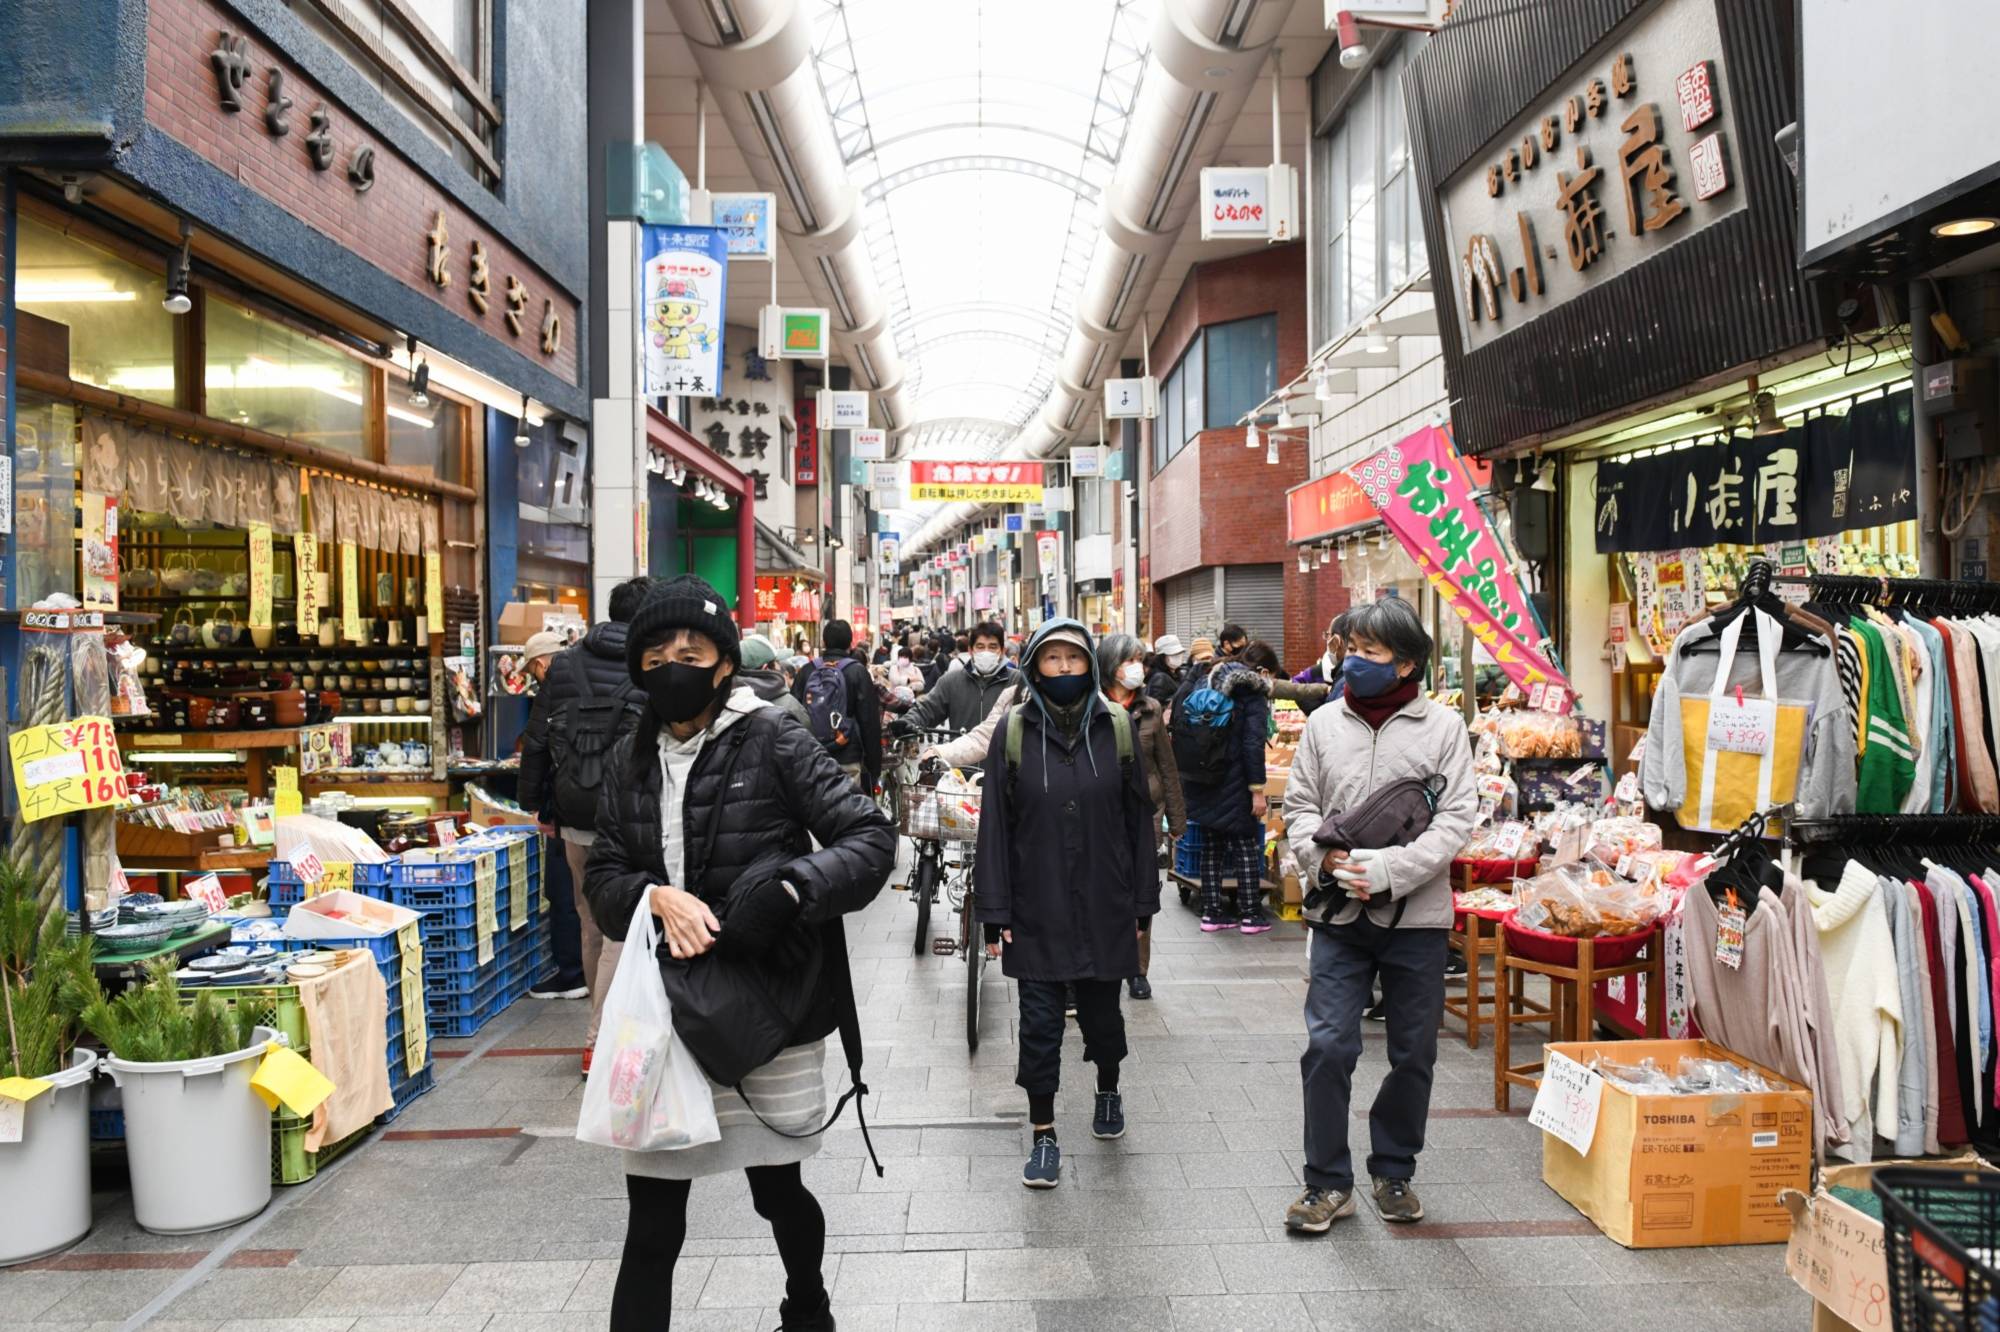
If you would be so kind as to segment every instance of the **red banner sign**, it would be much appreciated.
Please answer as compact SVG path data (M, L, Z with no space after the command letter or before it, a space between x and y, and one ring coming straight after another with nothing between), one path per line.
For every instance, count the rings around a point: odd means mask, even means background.
M1357 482L1344 472L1333 472L1291 490L1287 495L1287 540L1294 544L1315 539L1375 521L1379 513Z
M816 485L818 466L817 401L813 393L796 396L794 405L797 434L795 449L795 483L799 485Z

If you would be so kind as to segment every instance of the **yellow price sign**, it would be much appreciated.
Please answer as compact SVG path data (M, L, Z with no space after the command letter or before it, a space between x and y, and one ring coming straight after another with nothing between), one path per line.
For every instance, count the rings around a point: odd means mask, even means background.
M27 728L10 735L9 750L13 778L23 821L31 822L109 805L123 804L130 793L111 720L103 717L87 716L64 722Z
M251 1090L273 1111L282 1103L294 1116L309 1116L333 1093L336 1085L303 1057L286 1047L272 1043L251 1079Z
M360 616L358 549L353 542L342 541L340 545L340 592L343 637L352 644L365 641Z
M301 638L316 638L319 629L318 572L318 542L310 532L299 532L294 539L295 563L295 594L297 598L297 621Z
M274 785L273 804L274 815L278 817L295 816L302 813L302 800L298 787L298 769L294 766L284 765L273 768Z
M272 626L273 569L273 550L271 529L267 523L252 522L248 529L249 573L249 623L252 628L267 628Z
M308 886L307 896L314 896L333 891L351 891L353 886L354 866L352 862L324 862L322 875L316 882Z
M441 557L437 552L425 554L425 598L427 621L427 632L434 635L442 634L445 628Z

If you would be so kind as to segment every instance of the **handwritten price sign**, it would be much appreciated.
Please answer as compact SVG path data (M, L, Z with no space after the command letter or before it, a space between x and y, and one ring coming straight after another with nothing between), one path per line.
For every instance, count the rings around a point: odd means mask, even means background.
M24 821L30 822L124 802L130 795L111 720L93 716L25 729L10 736L9 747L13 777Z
M1771 752L1776 729L1777 705L1772 700L1731 698L1711 704L1706 742L1709 748L1721 752L1730 752L1761 756Z
M1601 1076L1566 1056L1551 1052L1546 1055L1542 1078L1530 1116L1530 1123L1559 1138L1581 1154L1587 1155L1594 1139L1601 1102L1603 1083Z

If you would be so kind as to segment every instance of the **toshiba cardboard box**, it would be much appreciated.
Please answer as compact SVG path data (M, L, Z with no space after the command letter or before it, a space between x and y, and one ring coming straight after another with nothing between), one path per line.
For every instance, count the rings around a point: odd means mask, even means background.
M1615 1241L1632 1249L1783 1242L1793 1225L1780 1193L1808 1189L1813 1155L1812 1102L1809 1091L1709 1041L1685 1040L1554 1044L1546 1047L1543 1083L1530 1119L1544 1129L1544 1181ZM1639 1095L1588 1070L1594 1057L1632 1066L1648 1058L1671 1077L1686 1057L1724 1060L1756 1072L1777 1091L1748 1094Z
M1858 1329L1881 1329L1889 1326L1888 1284L1882 1222L1829 1192L1839 1186L1870 1193L1873 1173L1886 1166L1953 1171L1993 1171L1975 1152L1950 1160L1885 1160L1871 1163L1829 1166L1821 1171L1819 1187L1809 1195L1803 1190L1787 1190L1781 1197L1793 1223L1786 1254L1786 1271L1815 1301L1812 1332L1854 1332Z

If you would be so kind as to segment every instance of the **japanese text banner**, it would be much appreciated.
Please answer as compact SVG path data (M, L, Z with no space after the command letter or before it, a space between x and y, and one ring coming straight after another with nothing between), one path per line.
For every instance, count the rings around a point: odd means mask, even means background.
M1435 590L1468 626L1509 678L1526 690L1537 683L1562 685L1565 713L1574 699L1569 683L1536 646L1539 634L1524 593L1472 496L1468 475L1447 434L1437 427L1427 427L1346 470L1382 513L1386 523Z
M1043 497L1043 471L1040 462L956 462L913 460L910 464L910 481L908 497L911 501L962 501L1012 503L1039 503Z

